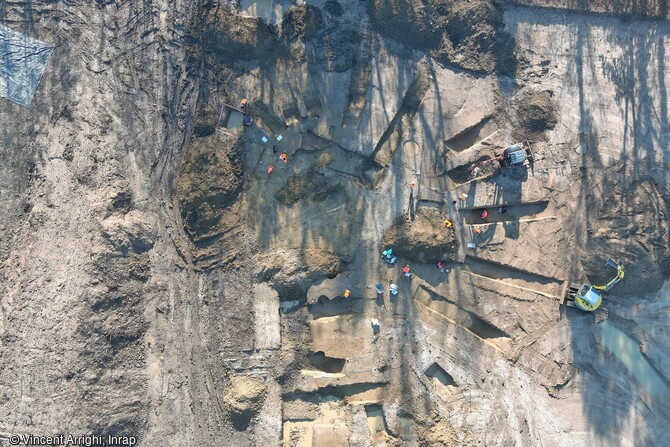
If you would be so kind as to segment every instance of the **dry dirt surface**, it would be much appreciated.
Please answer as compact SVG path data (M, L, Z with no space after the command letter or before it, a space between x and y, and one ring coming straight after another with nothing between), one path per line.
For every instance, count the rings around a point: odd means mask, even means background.
M14 436L121 435L143 447L618 446L665 446L670 428L670 149L666 64L670 33L666 1L470 0L316 0L312 2L127 0L0 1L0 24L54 47L30 107L0 99L0 447L31 444ZM588 313L565 304L566 290L573 284L606 285L615 275L607 259L623 263L625 278L605 292L600 309ZM520 143L528 160L517 166L505 166L504 148ZM386 263L382 251L392 248L396 263ZM13 69L0 61L3 83Z
M562 0L512 0L509 2L525 5L564 9L575 10L598 13L604 13L642 18L644 17L666 19L670 18L669 4L667 0Z

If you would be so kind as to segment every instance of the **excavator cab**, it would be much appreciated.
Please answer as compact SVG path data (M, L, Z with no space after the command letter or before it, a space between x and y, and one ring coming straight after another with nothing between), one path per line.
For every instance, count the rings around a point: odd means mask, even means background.
M624 278L624 271L623 264L619 261L608 259L607 264L617 270L616 276L607 283L603 285L597 285L583 284L580 287L574 284L570 286L570 290L566 304L573 306L585 311L594 311L602 304L602 294L610 290Z
M519 145L513 145L506 148L503 153L504 157L504 160L508 166L512 166L519 165L523 164L527 159L527 154L525 150Z
M595 287L588 284L585 284L580 287L575 296L575 305L579 308L586 311L592 311L598 308L602 302L602 293L597 289Z
M525 145L520 143L509 146L505 149L500 157L499 156L501 166L504 167L521 166L533 161L533 154L529 144L527 141Z

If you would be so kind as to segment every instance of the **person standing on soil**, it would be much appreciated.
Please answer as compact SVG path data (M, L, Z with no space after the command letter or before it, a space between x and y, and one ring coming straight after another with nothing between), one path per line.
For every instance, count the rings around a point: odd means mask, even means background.
M410 277L411 275L411 269L409 265L410 264L405 264L402 269L403 274L407 277Z

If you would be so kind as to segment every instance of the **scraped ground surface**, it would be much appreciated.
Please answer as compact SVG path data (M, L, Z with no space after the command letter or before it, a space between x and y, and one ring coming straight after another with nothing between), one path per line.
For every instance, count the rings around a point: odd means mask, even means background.
M0 446L13 435L102 434L136 436L141 446L665 446L670 425L670 316L669 141L666 55L670 32L665 2L620 2L622 16L613 15L608 2L517 1L360 2L356 0L233 3L132 1L5 2L0 5L0 24L54 47L30 107L3 100L0 108ZM626 278L606 295L598 312L587 313L560 305L566 284L604 284L614 275L607 258L622 260ZM481 163L515 142L532 149L533 163L504 169L497 162ZM253 125L241 128L240 99L247 98ZM399 258L390 266L380 254L390 247ZM401 274L405 263L411 265L412 277Z

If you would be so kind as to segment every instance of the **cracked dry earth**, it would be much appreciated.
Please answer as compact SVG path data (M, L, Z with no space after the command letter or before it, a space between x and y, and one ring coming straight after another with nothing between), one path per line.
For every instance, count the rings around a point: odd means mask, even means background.
M27 1L0 2L0 24L54 46L30 108L0 100L0 446L16 435L86 434L134 436L141 446L662 446L670 424L670 340L667 333L670 293L669 178L666 48L670 37L666 2L475 1L429 0L422 2L334 0L308 2ZM605 296L599 312L587 313L560 305L565 283L603 283L611 277L605 259L620 259L626 267L626 279ZM503 169L496 163L468 168L519 141L533 149L533 164ZM253 125L245 127L237 108L246 97ZM392 267L379 256L389 246L399 258ZM412 267L412 278L401 275L405 263ZM389 294L389 283L398 284L398 295Z

